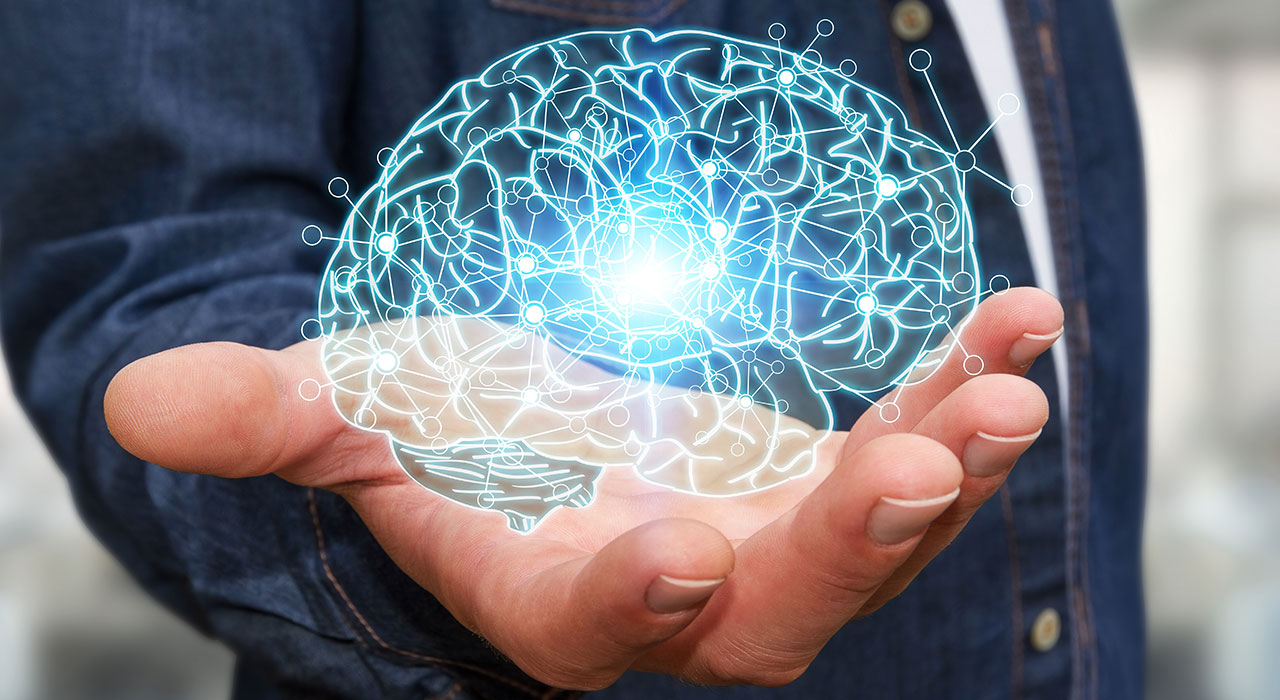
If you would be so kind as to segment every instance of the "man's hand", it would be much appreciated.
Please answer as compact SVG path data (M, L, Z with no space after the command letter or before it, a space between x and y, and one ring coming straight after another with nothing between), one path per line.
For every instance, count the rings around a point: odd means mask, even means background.
M983 360L983 375L971 376L963 369L964 353L953 353L931 377L895 398L901 416L887 424L873 407L847 434L826 441L815 473L760 492L736 498L705 498L663 490L636 478L629 469L609 468L600 481L597 501L586 509L560 511L530 536L513 533L499 515L458 506L416 484L394 461L385 437L349 426L327 401L305 402L296 391L302 379L323 377L318 348L308 342L277 352L224 343L195 344L144 358L123 369L106 390L107 424L121 445L141 458L180 471L239 478L274 473L292 482L336 491L351 503L392 558L467 626L482 635L533 677L556 687L591 689L607 686L629 667L662 672L700 683L784 684L798 677L837 629L900 593L997 489L1048 418L1043 392L1019 375L1061 334L1062 310L1051 296L1037 290L1017 289L985 300L962 333L963 347Z

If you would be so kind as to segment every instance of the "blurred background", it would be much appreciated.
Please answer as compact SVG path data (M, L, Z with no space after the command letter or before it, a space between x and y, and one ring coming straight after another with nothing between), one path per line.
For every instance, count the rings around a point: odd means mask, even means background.
M1280 362L1280 296L1275 292L1276 264L1280 259L1280 2L1273 0L1122 0L1117 3L1126 37L1144 131L1149 186L1152 329L1151 457L1146 530L1145 574L1149 619L1149 698L1280 699Z
M1145 561L1150 640L1149 698L1163 700L1280 700L1280 330L1280 110L1280 3L1275 0L1117 0L1143 121L1149 180L1153 341L1150 468ZM0 700L224 700L229 697L232 657L222 646L199 636L146 598L82 527L74 512L64 483L18 409L0 372Z

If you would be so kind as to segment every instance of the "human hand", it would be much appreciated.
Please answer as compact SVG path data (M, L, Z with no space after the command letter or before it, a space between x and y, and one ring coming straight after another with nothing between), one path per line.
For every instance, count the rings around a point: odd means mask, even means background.
M141 359L120 372L106 391L107 424L121 445L140 458L180 471L238 478L273 473L292 482L334 491L350 502L391 557L467 626L482 635L533 677L556 687L591 689L607 686L629 667L666 673L699 683L783 684L799 676L831 636L849 620L869 613L903 590L994 492L1048 418L1043 392L1020 375L1060 334L1063 312L1050 295L1020 288L986 300L962 331L963 347L983 359L983 375L971 376L961 367L965 356L954 352L931 377L898 396L899 419L886 424L873 407L850 430L823 442L814 473L753 494L720 500L672 492L642 481L629 469L608 469L600 479L597 501L588 509L561 511L528 536L513 533L501 517L456 505L416 484L393 459L384 436L353 428L326 401L304 402L295 390L303 379L322 376L319 353L311 342L274 352L222 342L186 346Z

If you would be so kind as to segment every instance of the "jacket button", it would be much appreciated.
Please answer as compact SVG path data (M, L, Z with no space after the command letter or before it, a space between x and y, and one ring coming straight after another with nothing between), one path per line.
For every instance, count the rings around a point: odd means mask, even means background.
M1062 624L1060 615L1054 608L1046 608L1037 615L1031 628L1030 641L1032 648L1039 652L1048 652L1055 647L1060 638Z
M921 40L928 34L932 27L932 13L928 6L920 0L902 0L893 7L890 19L892 28L897 37L903 41L912 42Z

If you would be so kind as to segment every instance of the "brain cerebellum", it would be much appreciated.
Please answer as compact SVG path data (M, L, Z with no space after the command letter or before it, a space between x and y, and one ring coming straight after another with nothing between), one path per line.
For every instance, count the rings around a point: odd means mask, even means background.
M660 35L637 31L586 33L529 47L456 85L415 124L400 144L381 153L382 177L357 200L326 274L319 304L327 364L343 413L359 426L387 432L409 473L434 490L468 505L501 510L525 530L558 505L586 505L598 469L627 465L656 485L719 496L753 491L805 473L831 420L830 391L869 395L900 382L977 302L977 264L962 185L951 154L913 130L894 102L854 80L851 61L828 67L812 49L801 54L694 30Z

